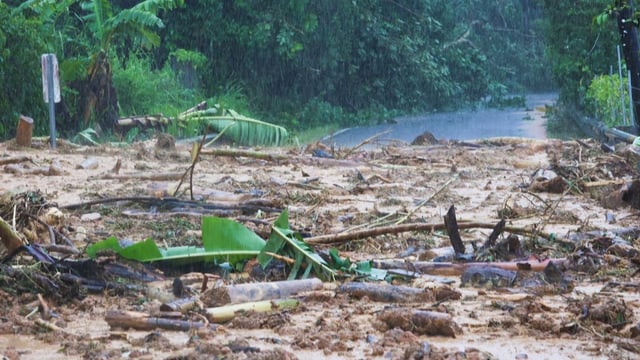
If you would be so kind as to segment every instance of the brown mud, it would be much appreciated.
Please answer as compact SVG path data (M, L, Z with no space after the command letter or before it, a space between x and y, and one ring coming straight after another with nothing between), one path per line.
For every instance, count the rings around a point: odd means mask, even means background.
M458 296L421 302L377 302L335 291L341 282L359 280L348 277L325 283L324 291L302 296L298 308L264 314L244 313L214 329L182 331L156 330L150 331L110 328L104 318L110 309L156 314L161 303L147 292L83 294L75 298L44 297L54 315L43 327L36 288L0 288L0 352L8 359L73 358L120 358L333 359L457 359L462 358L485 359L630 359L639 357L638 322L640 299L638 295L638 207L624 184L637 178L637 159L625 152L606 154L594 140L569 141L500 138L462 143L442 143L419 146L390 146L374 150L333 149L336 159L314 158L308 149L251 149L279 156L268 158L202 155L194 168L193 195L207 202L242 204L258 199L289 210L291 228L311 237L398 223L441 223L450 206L454 204L458 223L496 223L505 218L507 228L498 241L514 233L522 247L521 257L508 260L566 258L570 265L560 271L570 287L495 283L467 283L461 288L461 276L394 278L393 284L429 289L447 288ZM126 146L74 147L61 142L58 150L17 148L12 142L0 143L0 160L27 157L13 169L4 164L0 179L5 196L35 191L61 211L53 225L79 249L110 236L137 241L151 237L161 246L198 245L202 211L150 208L148 204L124 200L71 209L65 207L92 200L132 197L162 197L173 192L179 181L173 174L183 174L190 165L190 143L156 148L156 140ZM451 247L446 231L434 230L383 235L334 244L342 256L357 260L399 259L407 263L432 259L432 249ZM434 335L386 323L381 314L393 309L412 312L427 310L447 314L458 328L454 336ZM249 211L237 208L215 214L239 221L262 236L267 236L278 211ZM492 229L470 227L459 230L465 246L482 246ZM228 282L266 280L236 273L226 278ZM14 267L35 265L26 254L11 262ZM48 238L34 229L30 241L46 243ZM50 173L29 173L37 168L57 170ZM316 251L325 251L329 245L317 245ZM178 195L188 200L189 192Z

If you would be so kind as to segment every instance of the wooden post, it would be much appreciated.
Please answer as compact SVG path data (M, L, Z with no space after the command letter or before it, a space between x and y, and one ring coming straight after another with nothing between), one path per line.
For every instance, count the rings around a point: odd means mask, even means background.
M17 128L16 137L16 142L18 146L31 147L33 127L33 119L24 115L20 115Z

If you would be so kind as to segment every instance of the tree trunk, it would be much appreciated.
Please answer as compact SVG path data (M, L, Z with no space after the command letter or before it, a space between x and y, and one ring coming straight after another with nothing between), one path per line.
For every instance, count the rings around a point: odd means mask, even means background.
M114 130L118 120L117 100L116 91L113 82L111 68L107 57L104 50L97 54L95 62L89 70L89 74L85 86L85 98L83 102L83 109L82 114L84 126L88 127L91 116L95 116L97 124L102 131Z
M617 15L617 22L621 40L622 47L626 65L631 75L631 84L632 86L631 97L633 104L634 119L636 128L640 128L640 45L638 42L638 30L633 21L633 0L627 0L625 1L617 1L618 8Z

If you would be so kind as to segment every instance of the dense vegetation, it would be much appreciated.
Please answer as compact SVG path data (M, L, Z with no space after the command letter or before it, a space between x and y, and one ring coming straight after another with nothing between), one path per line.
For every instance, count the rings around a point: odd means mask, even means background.
M389 114L436 110L488 103L500 106L509 94L552 89L552 76L564 99L581 105L593 75L607 73L616 63L617 32L613 23L595 26L593 19L605 9L610 1L506 0L502 1L464 0L443 1L373 0L347 1L319 0L219 0L215 1L121 0L0 1L0 80L3 85L0 97L0 138L12 136L18 114L22 113L36 118L38 133L46 133L47 112L41 93L40 54L54 52L60 61L63 101L56 107L58 126L66 136L91 126L109 127L117 116L162 112L172 116L205 98L295 130L327 125L342 126L384 120Z

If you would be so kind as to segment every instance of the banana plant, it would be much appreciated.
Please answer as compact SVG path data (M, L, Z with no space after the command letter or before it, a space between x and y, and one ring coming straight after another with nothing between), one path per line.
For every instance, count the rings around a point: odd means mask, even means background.
M92 115L96 117L103 130L111 129L116 123L118 118L117 103L117 97L113 83L109 55L109 49L116 38L121 37L132 39L136 44L146 47L154 47L159 45L160 37L154 30L164 27L162 20L157 16L160 10L171 10L183 5L185 0L149 0L143 1L130 8L114 12L109 0L92 0L82 2L81 6L85 14L82 19L95 36L96 52L91 57L86 79L81 93L85 95L82 112L82 117L85 127Z

